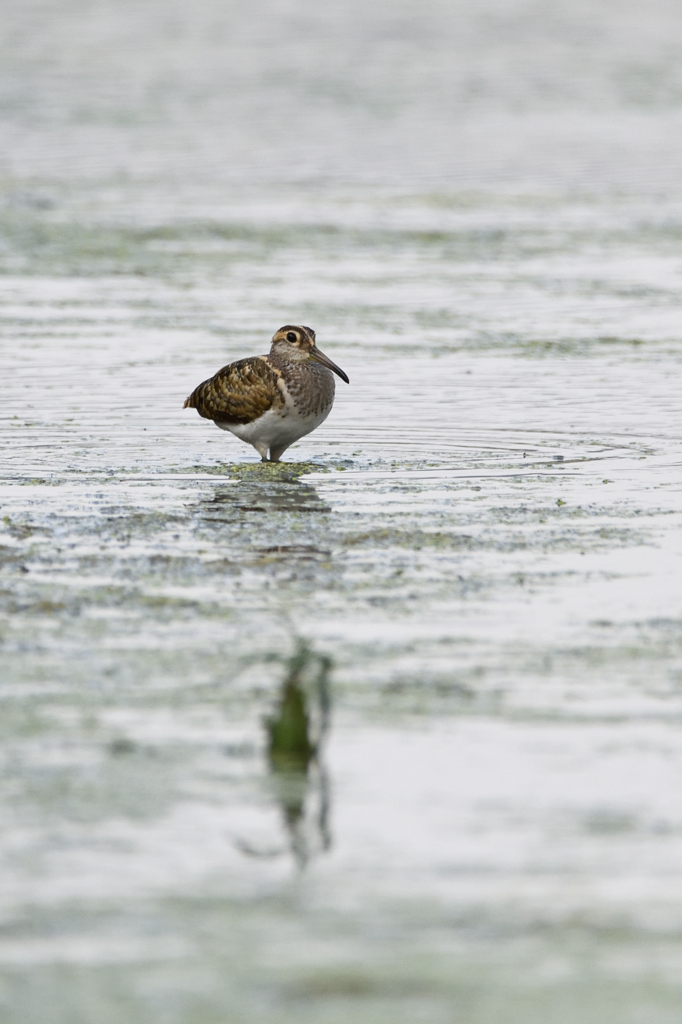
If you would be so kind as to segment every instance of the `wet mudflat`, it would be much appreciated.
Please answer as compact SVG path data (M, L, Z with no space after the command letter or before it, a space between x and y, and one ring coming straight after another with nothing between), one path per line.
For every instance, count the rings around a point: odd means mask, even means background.
M537 23L559 69L581 71L561 103L583 117L545 122L547 94L526 83L521 114L504 106L524 19L490 2L484 28L464 6L465 53L510 55L443 114L423 82L411 85L422 106L389 109L392 60L408 71L440 45L382 7L365 38L402 40L349 99L337 52L355 52L357 21L305 22L278 26L293 41L305 23L329 61L325 114L318 83L261 76L244 94L264 104L271 152L289 152L275 130L277 104L308 110L305 167L251 174L249 160L268 151L260 122L227 110L240 131L228 177L217 140L230 91L198 89L214 45L248 78L256 52L281 53L246 17L221 38L209 0L166 20L151 1L132 11L63 7L39 32L13 14L11 54L26 46L3 133L15 146L1 185L0 568L0 806L0 1017L9 1024L415 1021L502 1024L677 1023L682 1005L682 455L682 409L679 398L682 201L673 179L678 111L672 71L650 38L649 78L625 60L650 21L635 4L615 34L608 2L573 27L602 29L603 76L618 93L603 110L581 105L582 63L561 49L562 5ZM328 421L274 466L181 406L191 388L227 361L267 350L271 333L284 322L311 324L321 346L349 375ZM429 177L410 147L401 173L394 160L408 136L455 120L470 143L466 165L434 146ZM117 57L144 85L100 63L111 33L126 41L154 25L152 49L121 48ZM633 123L668 129L669 150L631 148L616 159ZM339 139L365 138L367 109L377 121L366 163L355 166ZM676 39L677 20L660 4L661 38ZM485 124L508 156L485 160ZM450 11L435 4L428 17L448 31ZM329 141L317 134L325 116L338 118ZM438 82L456 71L434 59Z

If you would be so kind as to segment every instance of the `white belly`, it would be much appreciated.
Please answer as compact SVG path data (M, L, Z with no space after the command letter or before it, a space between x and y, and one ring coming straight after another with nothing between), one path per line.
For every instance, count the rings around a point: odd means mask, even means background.
M269 410L256 420L247 424L230 424L216 423L220 428L229 431L240 439L257 447L264 446L268 449L287 447L312 431L326 419L331 409L331 405L323 411L307 417L301 417L288 405L277 411Z

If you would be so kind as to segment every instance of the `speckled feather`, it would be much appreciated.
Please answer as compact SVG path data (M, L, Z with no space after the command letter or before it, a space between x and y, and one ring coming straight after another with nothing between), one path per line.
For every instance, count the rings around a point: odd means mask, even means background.
M335 394L335 384L333 374L323 366L313 362L299 363L288 362L275 353L266 358L268 363L276 373L280 373L289 394L295 403L297 411L303 417L314 415L332 407Z
M245 358L223 367L212 377L200 384L185 401L184 407L196 408L201 416L219 423L246 424L252 422L272 408L278 409L284 405L284 396L277 384L282 372L272 367L270 358L263 356Z

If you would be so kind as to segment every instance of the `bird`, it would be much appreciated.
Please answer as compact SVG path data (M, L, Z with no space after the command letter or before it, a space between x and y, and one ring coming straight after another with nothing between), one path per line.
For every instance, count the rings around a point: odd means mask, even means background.
M334 373L348 384L350 379L333 361L317 348L315 331L306 326L286 325L274 333L269 354L244 358L223 367L212 377L199 384L185 401L184 408L195 408L202 417L212 420L220 428L228 431L257 450L263 462L279 462L283 454L293 443L314 430L326 419L332 408L335 391Z

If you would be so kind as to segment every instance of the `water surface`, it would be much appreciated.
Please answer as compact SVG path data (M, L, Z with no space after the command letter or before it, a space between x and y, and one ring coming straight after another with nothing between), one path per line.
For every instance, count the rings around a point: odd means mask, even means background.
M3 17L1 235L1 697L0 1006L8 1024L406 1021L518 1024L677 1022L682 1004L682 736L680 297L682 196L678 188L682 25L674 3L431 4L261 4L249 10L212 3L60 3L17 6ZM273 330L288 322L313 325L321 346L349 375L328 421L273 467L181 405L196 384L229 360L267 350ZM299 640L331 662L332 721L322 751L298 789L299 814L268 759L266 725Z

